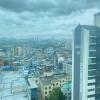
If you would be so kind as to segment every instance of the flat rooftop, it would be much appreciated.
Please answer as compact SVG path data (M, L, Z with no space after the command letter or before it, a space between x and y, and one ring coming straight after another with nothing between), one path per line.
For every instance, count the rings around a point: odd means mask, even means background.
M0 75L0 100L20 100L18 99L23 100L28 100L26 89L27 89L26 86L27 88L26 83L26 82L24 78L24 76L23 78L19 72L1 72Z
M34 82L32 78L28 78L28 81L31 89L38 88L36 84Z
M54 75L45 77L41 77L41 79L40 80L43 85L47 85L51 84L55 81L57 81L62 78L68 78L66 77L70 75L67 74L56 74L58 75Z

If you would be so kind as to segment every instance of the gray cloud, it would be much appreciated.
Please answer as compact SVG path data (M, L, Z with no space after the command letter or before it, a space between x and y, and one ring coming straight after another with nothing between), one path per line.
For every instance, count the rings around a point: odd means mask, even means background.
M26 37L36 35L46 35L48 36L57 34L58 35L66 35L64 36L71 34L76 25L80 23L83 24L93 24L93 14L100 10L100 9L96 9L99 8L100 2L99 0L60 0L0 0L0 38L1 36L18 37Z
M29 11L35 13L39 13L43 12L46 13L44 12L52 13L54 15L63 15L70 14L71 12L83 9L91 8L95 7L99 7L100 3L100 0L0 0L0 7L4 8L5 9L12 10L10 11L22 12Z
M93 14L98 11L96 10L98 9L92 9L84 11L86 12L82 11L74 12L74 13L67 16L58 16L54 17L53 15L53 17L49 16L42 16L35 14L31 12L27 12L17 13L5 10L2 10L1 8L0 13L0 38L1 36L10 37L8 36L13 37L28 37L36 35L44 36L45 35L49 36L56 35L66 36L72 33L72 31L76 26L76 25L80 23L83 24L92 24L93 19L92 18Z
M42 12L48 11L54 8L55 6L53 2L46 0L42 0L44 1L40 0L41 1L36 0L0 0L0 6L5 9L18 12L31 11L35 12L39 12L44 11Z

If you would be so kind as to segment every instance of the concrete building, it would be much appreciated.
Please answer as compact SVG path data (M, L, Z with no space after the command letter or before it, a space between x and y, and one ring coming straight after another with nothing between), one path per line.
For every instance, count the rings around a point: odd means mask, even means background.
M72 53L73 57L72 62L73 60L72 71L72 100L100 100L100 69L100 28L96 27L97 26L80 25L75 29L75 31L73 41L73 51Z
M5 51L4 53L3 49L0 49L0 57L4 57L5 55Z
M36 84L33 80L32 78L28 78L28 94L30 99L28 100L38 100L39 99L38 96L38 88Z
M94 16L94 25L100 27L100 12L96 14Z
M66 61L68 62L63 62L63 72L70 75L71 77L72 73L72 61Z
M63 74L58 74L60 75L55 75L48 77L44 77L40 78L40 88L42 96L42 99L45 100L49 97L50 94L53 89L54 88L56 87L60 87L67 82L71 80L71 77L69 75Z
M16 47L12 48L12 49L11 53L12 51L12 56L22 56L23 54L23 48L21 47Z

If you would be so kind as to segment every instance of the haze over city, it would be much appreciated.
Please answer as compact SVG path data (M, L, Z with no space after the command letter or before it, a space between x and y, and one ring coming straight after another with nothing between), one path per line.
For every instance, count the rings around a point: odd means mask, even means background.
M0 100L58 100L100 100L100 0L0 0Z
M0 0L0 37L20 38L24 38L31 37L35 35L40 36L48 36L49 34L49 37L56 36L66 36L71 37L72 35L73 30L79 23L82 24L93 24L93 14L94 14L99 11L100 7L100 1L98 0L76 0L78 1L72 0Z

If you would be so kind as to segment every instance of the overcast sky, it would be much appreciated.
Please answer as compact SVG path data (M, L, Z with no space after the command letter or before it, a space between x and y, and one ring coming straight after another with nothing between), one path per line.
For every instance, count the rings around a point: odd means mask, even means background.
M79 23L82 24L93 24L93 15L99 11L100 11L99 6L100 8L100 0L0 0L0 37L30 37L35 35L42 36L54 36L56 35L61 36L67 36L71 35L74 29Z

